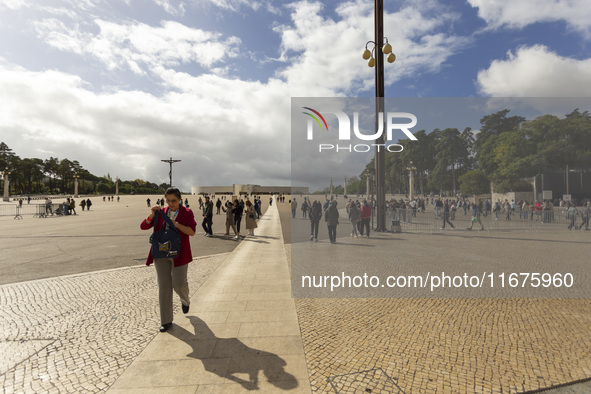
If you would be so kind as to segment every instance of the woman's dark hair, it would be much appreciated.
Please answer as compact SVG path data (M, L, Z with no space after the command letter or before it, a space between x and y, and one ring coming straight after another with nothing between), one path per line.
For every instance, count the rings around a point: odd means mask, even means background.
M179 189L177 188L171 188L173 187L169 188L165 191L165 195L172 195L172 194L176 196L180 201L181 197L181 193Z

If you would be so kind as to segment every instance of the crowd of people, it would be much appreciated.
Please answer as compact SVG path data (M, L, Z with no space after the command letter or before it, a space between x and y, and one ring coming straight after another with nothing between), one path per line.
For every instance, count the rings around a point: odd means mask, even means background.
M230 236L230 228L234 235L234 239L238 239L241 235L240 231L243 217L245 217L244 227L247 232L246 236L255 237L254 231L257 227L257 220L262 215L261 208L261 200L260 196L255 196L252 200L248 198L245 200L239 197L232 200L222 196L217 198L215 205L216 209L216 215L221 214L222 210L226 217L225 224L225 236ZM209 237L213 237L213 218L214 204L210 196L206 195L203 200L199 197L199 208L202 212L203 219L202 222L202 227L205 231L204 236ZM270 202L272 205L272 197Z
M499 200L493 203L491 199L480 199L476 202L462 197L450 198L429 197L431 198L419 198L408 201L400 200L391 200L386 203L388 210L402 210L404 218L416 217L418 211L425 212L428 206L432 206L435 217L440 218L442 222L441 230L445 228L447 223L452 229L456 228L449 220L455 220L457 214L471 215L471 225L467 230L471 230L476 222L483 228L481 217L507 221L517 220L530 221L535 221L543 223L557 223L555 212L558 207L566 212L566 217L569 221L568 229L588 229L591 210L591 202L585 201L576 206L572 203L558 199L554 201L533 201L521 200L517 201L505 199L504 201ZM577 223L579 217L581 222Z
M46 215L76 215L76 200L72 197L67 197L63 202L55 205L49 197L45 197L45 211ZM83 212L86 208L89 212L92 205L92 201L88 198L86 199L81 199L79 205L82 209Z
M310 219L310 241L318 241L319 224L323 217L327 226L330 243L336 243L337 233L337 227L340 223L339 221L340 215L338 208L338 203L336 199L325 196L325 201L322 203L316 199L312 201L309 197L304 197L300 207L302 214L302 219ZM346 211L348 218L352 225L350 237L370 237L372 206L365 198L362 202L349 200L345 206ZM289 201L291 210L292 218L296 218L297 210L299 203L296 196Z
M399 219L407 223L412 223L412 218L431 209L435 218L441 221L440 230L447 228L456 229L458 224L457 215L469 216L468 220L469 226L466 230L471 231L475 226L481 230L486 229L482 219L512 221L512 220L535 221L542 223L557 223L559 218L555 214L555 209L560 207L562 218L566 217L569 230L588 230L591 216L591 202L585 201L577 205L558 199L554 201L531 201L521 200L517 201L505 199L493 203L491 199L480 199L476 202L464 197L447 198L433 197L420 197L412 200L392 199L386 201L386 212L395 213ZM325 196L324 204L317 200L312 200L308 197L295 197L289 200L292 218L296 218L300 209L302 219L310 219L310 241L318 240L318 225L324 216L331 244L336 242L336 230L339 223L339 215L335 196ZM352 227L350 235L354 237L369 237L371 228L370 224L372 213L375 209L376 203L375 199L365 199L359 200L349 199L345 206L347 217Z

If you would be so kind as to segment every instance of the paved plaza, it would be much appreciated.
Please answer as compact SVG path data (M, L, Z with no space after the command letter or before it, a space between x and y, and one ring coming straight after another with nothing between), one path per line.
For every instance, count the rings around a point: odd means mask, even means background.
M309 222L299 216L292 220L287 202L273 205L259 221L258 236L237 242L222 236L211 239L197 235L190 239L196 259L189 268L192 310L184 316L177 301L173 328L165 334L156 333L159 323L156 280L153 268L144 266L148 233L139 230L139 222L147 212L145 197L136 196L120 203L97 202L92 211L75 216L41 219L26 217L22 220L2 218L2 269L8 273L0 286L0 349L5 356L0 363L0 379L4 392L185 392L189 393L282 392L396 393L401 392L528 392L579 381L577 385L557 388L555 392L590 392L591 371L591 301L588 297L564 298L564 294L549 294L546 298L491 297L478 293L435 298L408 296L396 298L292 298L292 262L311 251L317 262L327 262L334 254L345 257L333 260L351 268L345 256L380 248L392 256L391 261L418 261L431 267L456 261L462 267L479 257L483 270L499 270L514 265L521 270L543 263L559 272L564 265L581 270L580 280L588 281L591 232L466 232L375 234L370 238L350 238L348 222L342 219L336 246L328 243L325 223L321 223L319 243L309 243ZM216 217L213 232L222 233L222 217Z

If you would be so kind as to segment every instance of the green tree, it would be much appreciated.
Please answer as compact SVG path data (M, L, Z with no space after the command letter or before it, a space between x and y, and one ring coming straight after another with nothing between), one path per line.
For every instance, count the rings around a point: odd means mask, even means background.
M0 170L4 171L6 167L8 167L11 163L11 158L15 156L15 154L4 142L0 142Z
M439 133L435 148L437 152L435 156L437 163L433 171L434 178L432 183L437 185L439 189L446 190L451 190L455 196L457 190L456 186L457 180L458 170L468 167L469 150L466 142L457 128L447 128Z
M47 177L48 176L50 193L53 194L56 186L54 182L58 172L59 166L59 159L51 157L43 162L43 170Z
M469 170L458 178L459 186L460 184L459 190L461 194L466 196L471 195L484 194L490 192L490 182L482 170Z
M513 132L517 130L521 123L525 121L525 118L518 116L506 117L510 110L505 109L496 113L484 117L480 120L481 126L481 130L477 135L474 144L475 155L479 168L483 170L488 177L492 175L497 171L498 166L495 162L494 158L497 141L496 137L505 132Z

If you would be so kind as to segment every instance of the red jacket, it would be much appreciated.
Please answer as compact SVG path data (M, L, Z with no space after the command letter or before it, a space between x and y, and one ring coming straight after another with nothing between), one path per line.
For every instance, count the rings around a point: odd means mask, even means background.
M185 265L189 263L193 260L191 250L189 236L180 231L179 232L181 239L181 249L178 257L174 258L174 266L177 267ZM192 210L188 209L183 206L179 206L179 212L175 220L181 224L189 227L196 231L196 222ZM156 231L159 231L161 227L164 223L164 219L161 214L168 214L169 207L167 207L162 210L158 218L158 222L156 225ZM139 226L143 230L148 230L152 228L154 224L152 221L149 225L144 219ZM149 266L153 261L151 246L146 263Z
M371 206L363 204L362 206L361 204L361 218L370 218L371 216Z

